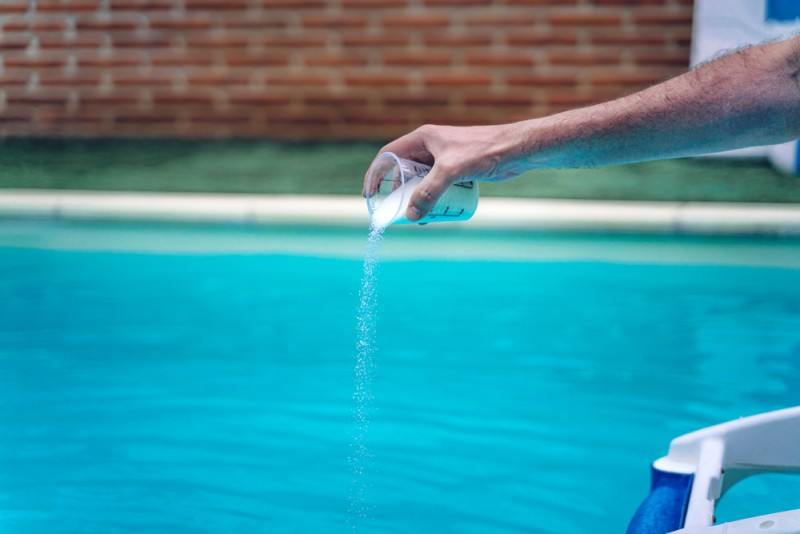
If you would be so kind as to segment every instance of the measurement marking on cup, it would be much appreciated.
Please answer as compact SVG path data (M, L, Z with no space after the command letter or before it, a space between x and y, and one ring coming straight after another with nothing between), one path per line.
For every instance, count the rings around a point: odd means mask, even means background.
M449 212L449 207L441 213L437 213L431 212L428 217L435 218L452 218L453 220L457 220L465 213L463 208L456 213L454 212Z

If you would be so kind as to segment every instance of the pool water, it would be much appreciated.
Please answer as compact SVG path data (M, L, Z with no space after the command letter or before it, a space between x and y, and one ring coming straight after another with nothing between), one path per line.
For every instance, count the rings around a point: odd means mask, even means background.
M665 453L670 438L712 423L798 403L800 384L800 267L798 242L660 238L516 236L475 238L462 233L389 232L379 273L375 368L367 443L371 454L365 478L367 517L354 524L359 532L620 532L647 491L650 461ZM352 399L356 308L366 232L311 229L181 228L92 224L6 223L0 231L0 416L0 532L332 532L353 530L347 504L353 476L348 460L355 428ZM777 476L747 480L721 502L721 520L800 506L800 477ZM293 250L258 246L267 242L284 244ZM460 243L460 254L441 252Z

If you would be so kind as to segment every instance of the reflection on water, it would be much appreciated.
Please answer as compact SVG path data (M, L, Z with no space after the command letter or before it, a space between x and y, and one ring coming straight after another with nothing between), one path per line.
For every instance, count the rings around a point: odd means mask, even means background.
M0 530L11 532L111 532L132 530L206 532L346 531L351 470L348 461L352 434L352 358L361 261L266 255L187 256L15 249L0 249ZM374 455L365 498L372 511L364 530L378 532L620 532L647 489L649 462L665 452L670 437L719 421L795 404L800 380L800 271L791 269L572 262L389 262L381 266L373 415L366 444ZM746 481L723 502L722 517L771 511L773 503L790 504L800 485L793 479Z

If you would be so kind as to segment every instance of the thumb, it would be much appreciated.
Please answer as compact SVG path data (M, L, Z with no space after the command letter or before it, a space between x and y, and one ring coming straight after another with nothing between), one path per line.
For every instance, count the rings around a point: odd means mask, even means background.
M432 169L423 179L415 189L409 202L406 215L410 221L415 221L420 219L427 215L451 183L449 176L442 170L442 165L435 163Z

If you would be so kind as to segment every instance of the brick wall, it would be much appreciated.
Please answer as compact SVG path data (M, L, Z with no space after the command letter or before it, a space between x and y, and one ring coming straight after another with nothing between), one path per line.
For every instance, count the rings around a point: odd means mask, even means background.
M537 116L625 94L684 71L688 64L692 0L29 0L0 0L0 131L1 135L252 136L312 138L361 138L393 136L425 122L465 124L499 122Z

